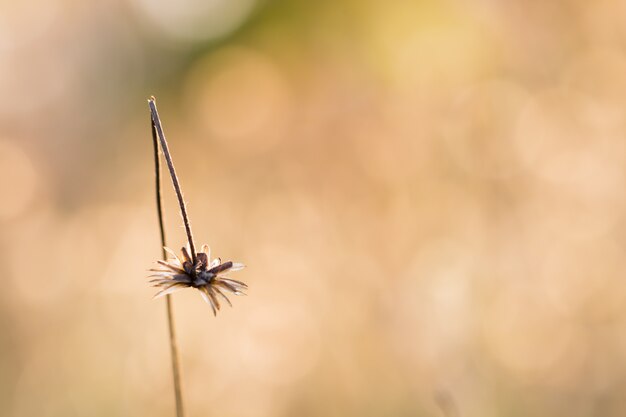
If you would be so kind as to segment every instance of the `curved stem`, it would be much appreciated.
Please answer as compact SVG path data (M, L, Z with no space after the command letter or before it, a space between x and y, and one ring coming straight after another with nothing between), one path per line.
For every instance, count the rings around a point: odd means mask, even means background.
M179 359L174 322L171 296L167 294L166 299L167 314L169 333L169 337L173 375L176 406L176 417L184 417ZM161 181L159 152L159 148L154 120L152 120L151 126L154 154L155 170L156 198L157 210L160 233L162 256L163 260L167 260L167 255L165 250L166 242L163 216L161 192Z
M175 329L173 315L172 298L170 294L166 294L166 301L167 313L169 328L169 337L173 375L176 409L176 417L184 417L184 413L182 395L182 390L180 368L178 350Z
M156 130L165 157L172 181L178 200L190 248L192 260L195 264L196 253L189 221L186 210L186 206L175 170L166 139L162 128L161 123L156 106L155 99L156 98L152 97L148 100L150 108L153 126Z

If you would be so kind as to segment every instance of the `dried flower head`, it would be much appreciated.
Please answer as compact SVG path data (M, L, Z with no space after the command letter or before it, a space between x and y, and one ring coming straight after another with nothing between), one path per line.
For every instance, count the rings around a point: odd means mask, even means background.
M173 257L165 261L161 260L157 261L160 267L149 270L155 273L150 277L158 277L150 281L157 287L162 289L155 296L155 298L169 294L185 288L190 287L198 289L202 297L211 307L215 316L220 307L218 296L232 306L231 302L226 296L224 292L229 292L235 295L245 295L244 291L249 287L243 282L229 278L227 273L245 268L243 264L230 261L222 262L219 257L210 262L210 248L204 244L201 251L196 254L195 262L189 254L190 250L184 246L181 250L183 256L179 258L170 248L163 248Z

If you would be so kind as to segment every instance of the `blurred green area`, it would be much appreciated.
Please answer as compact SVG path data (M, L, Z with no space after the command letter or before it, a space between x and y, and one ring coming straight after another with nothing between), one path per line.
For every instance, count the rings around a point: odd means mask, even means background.
M238 277L250 284L250 294L215 317L192 290L175 295L188 416L452 416L456 411L463 417L624 416L626 370L625 196L626 6L617 2L456 0L379 2L375 1L137 0L90 2L0 1L0 271L4 288L0 295L0 414L15 417L142 415L170 416L174 413L164 302L152 299L145 272L160 255L153 191L153 173L147 97L155 95L187 201L197 244L209 243L216 255L245 262L249 267ZM185 239L173 192L166 187L166 217L170 246L179 249Z

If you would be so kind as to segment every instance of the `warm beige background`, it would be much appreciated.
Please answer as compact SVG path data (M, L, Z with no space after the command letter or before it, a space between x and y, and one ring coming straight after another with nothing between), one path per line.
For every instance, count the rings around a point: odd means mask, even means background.
M442 407L466 417L626 416L626 170L626 5L616 1L527 1L467 0L385 1L125 0L98 2L28 0L0 3L0 359L0 415L13 417L92 416L174 416L163 300L152 301L144 272L160 254L154 205L151 144L146 97L155 94L189 206L197 244L210 243L215 253L250 265L236 276L250 283L250 294L214 317L198 295L189 290L174 297L183 363L188 416L256 417L295 416L442 416ZM185 240L173 194L168 186L166 212L171 247L179 248Z

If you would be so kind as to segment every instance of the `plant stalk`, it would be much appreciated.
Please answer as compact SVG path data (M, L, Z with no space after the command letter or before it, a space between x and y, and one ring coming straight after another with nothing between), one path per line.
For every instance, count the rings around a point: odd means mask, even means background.
M171 295L166 295L166 303L170 346L174 388L177 417L184 417L184 412L182 396L181 377L178 349L173 316L173 309ZM150 104L152 116L151 121L151 129L153 142L155 169L156 197L158 219L159 225L161 243L162 259L167 260L167 254L165 250L166 240L164 226L161 191L161 174L159 152L159 144L157 138L157 128L154 121L154 115L156 112L156 106L152 112L154 101L152 97ZM168 163L172 163L168 151ZM190 245L193 251L190 234L188 234L190 241ZM169 173L173 172L173 166ZM175 189L178 183L176 180ZM163 143L166 139L163 137ZM186 213L183 217L186 218Z
M161 148L164 154L166 160L170 175L178 200L187 236L193 263L195 264L196 253L189 220L187 215L186 206L175 170L168 146L162 127L156 106L155 98L151 97L148 101L150 107L153 127L158 135L160 142Z

